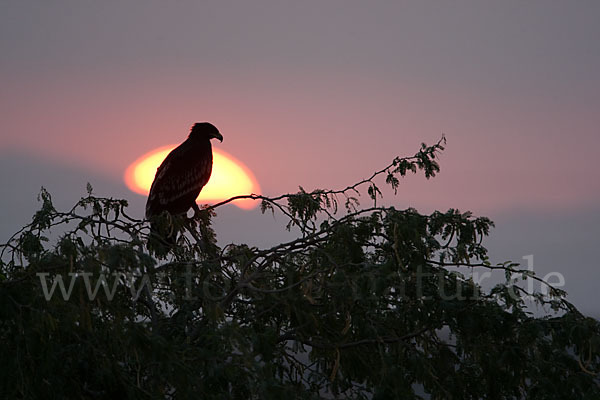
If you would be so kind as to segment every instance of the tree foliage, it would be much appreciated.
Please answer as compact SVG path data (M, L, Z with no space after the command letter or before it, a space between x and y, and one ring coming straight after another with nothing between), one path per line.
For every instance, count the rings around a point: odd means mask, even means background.
M41 189L41 207L28 224L1 247L0 282L0 392L7 398L94 398L311 399L318 398L545 399L600 399L600 324L584 315L565 299L565 292L547 285L548 291L531 294L522 289L521 279L540 279L516 263L491 264L482 241L494 224L488 219L454 209L424 215L411 208L403 210L381 205L380 180L396 191L404 175L421 171L430 179L440 170L436 159L444 144L444 139L432 146L423 145L414 157L397 158L369 178L340 190L311 190L270 198L258 195L238 196L260 200L262 211L281 214L287 221L287 228L299 231L296 239L263 249L235 243L220 247L210 223L217 209L233 199L205 208L197 220L166 216L159 223L181 232L176 246L166 254L151 254L147 249L149 223L127 215L127 201L96 197L88 185L88 194L69 211L56 211L49 193ZM503 270L507 279L486 292L469 275L474 270ZM361 207L357 198L366 189L369 206Z

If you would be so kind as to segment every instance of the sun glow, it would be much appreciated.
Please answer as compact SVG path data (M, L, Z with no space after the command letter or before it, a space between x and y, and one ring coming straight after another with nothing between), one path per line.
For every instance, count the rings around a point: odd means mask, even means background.
M216 203L238 195L245 195L253 193L260 193L260 187L252 172L241 162L234 157L223 151L213 148L213 167L210 180L202 190L195 202L202 203ZM132 163L125 172L124 179L130 190L143 195L148 195L158 167L164 159L175 146L171 145L159 148L145 154ZM232 203L243 209L252 209L259 203L249 199L234 200Z

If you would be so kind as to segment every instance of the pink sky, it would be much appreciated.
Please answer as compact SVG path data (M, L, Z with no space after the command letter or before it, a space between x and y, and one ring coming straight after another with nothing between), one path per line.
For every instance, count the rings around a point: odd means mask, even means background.
M237 1L165 4L157 1L78 5L11 2L3 4L1 35L3 89L0 98L2 109L0 151L23 149L90 168L118 180L129 163L154 148L183 140L192 122L211 120L225 134L223 149L246 163L253 170L266 194L294 191L299 184L307 188L342 186L367 175L398 155L411 155L422 141L435 142L444 131L449 145L442 159L442 175L432 183L411 179L401 200L415 206L444 207L448 204L487 212L517 208L558 209L596 205L600 196L594 152L600 143L598 110L600 106L600 54L597 49L599 4L594 2L571 4L550 1L440 4L420 2L307 1L297 5L261 0L251 4Z
M5 103L2 132L20 132L3 138L1 149L23 148L77 165L81 164L119 180L125 168L141 155L157 147L184 140L191 124L197 120L211 120L224 133L225 141L216 145L240 159L254 172L266 195L296 190L299 184L307 189L344 186L385 165L397 155L413 155L422 140L432 144L445 132L449 144L441 159L442 173L435 180L407 179L400 203L429 208L450 205L486 212L517 208L559 209L595 205L600 195L600 186L596 177L594 152L600 143L595 112L590 103L579 104L573 96L545 97L524 93L493 94L489 89L471 91L428 86L426 82L416 83L384 82L377 76L337 76L332 73L311 78L304 75L259 76L249 82L239 78L213 77L214 81L186 86L185 78L149 80L146 76L126 79L121 74L108 80L92 80L84 76L56 77L49 82L45 77L33 77L25 82L8 82L3 95L13 100ZM199 87L209 92L210 96L195 96Z

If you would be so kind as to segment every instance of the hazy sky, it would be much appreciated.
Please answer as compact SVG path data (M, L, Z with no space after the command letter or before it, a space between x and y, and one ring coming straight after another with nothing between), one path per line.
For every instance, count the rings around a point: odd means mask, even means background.
M600 3L596 1L363 1L347 0L292 1L52 1L2 0L0 7L0 177L2 185L0 242L31 217L40 185L47 186L64 207L75 202L89 180L103 196L126 197L141 217L145 198L126 190L121 180L125 168L139 156L159 146L182 141L195 121L211 121L222 131L226 141L216 145L244 162L256 175L264 194L272 195L304 188L344 187L386 164L397 155L413 155L422 140L433 144L444 132L448 139L440 176L432 181L409 178L390 204L424 210L458 208L493 217L498 227L489 242L495 260L515 260L534 253L536 272L561 271L575 303L600 315L595 302L600 266L595 256L600 230L600 189L595 154L600 145ZM217 227L222 240L259 241L277 237L272 219L229 207L221 212Z

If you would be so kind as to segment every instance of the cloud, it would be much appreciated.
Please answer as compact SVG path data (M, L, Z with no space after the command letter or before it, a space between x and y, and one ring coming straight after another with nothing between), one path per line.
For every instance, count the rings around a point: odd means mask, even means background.
M43 185L52 195L55 206L60 209L68 209L81 197L86 195L86 183L90 183L98 195L127 198L133 197L121 181L109 178L82 165L54 160L34 153L16 149L5 149L0 155L0 183L3 188L0 200L0 208L2 212L2 223L0 227L0 242L3 242L17 230L31 221L31 217L39 207L37 197Z

